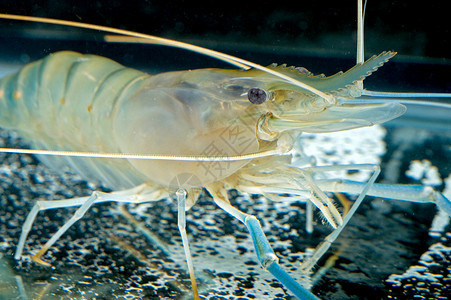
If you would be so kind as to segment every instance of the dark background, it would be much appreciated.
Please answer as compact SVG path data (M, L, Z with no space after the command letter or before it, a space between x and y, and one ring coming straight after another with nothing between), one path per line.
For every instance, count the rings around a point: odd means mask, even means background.
M57 18L109 26L180 39L206 41L213 43L231 43L250 44L270 48L286 47L307 50L323 50L354 55L354 49L356 18L356 1L291 1L283 0L275 1L213 1L209 2L153 0L105 1L65 1L55 0L39 1L33 0L19 1L0 1L0 12ZM367 53L375 53L384 50L395 50L404 55L444 58L450 58L449 19L442 1L430 1L426 4L419 5L410 1L378 1L368 2L366 18L367 41ZM21 28L16 23L14 27Z
M62 19L115 27L179 40L221 51L265 65L275 62L305 67L314 73L324 73L328 75L352 67L355 63L356 39L356 1L263 1L259 3L252 1L214 1L209 2L152 0L106 1L64 1L50 0L44 1L28 0L19 2L8 0L0 2L0 12ZM388 50L398 51L398 55L381 71L375 73L366 83L368 89L428 92L449 92L451 88L449 72L451 65L450 29L447 12L441 1L431 1L420 6L410 1L368 1L365 19L365 41L366 57ZM27 63L57 50L71 50L107 56L128 66L155 72L169 70L208 67L225 67L216 61L201 57L194 58L183 52L152 46L113 45L102 43L102 35L91 30L81 30L50 25L22 22L0 21L0 55L14 62Z

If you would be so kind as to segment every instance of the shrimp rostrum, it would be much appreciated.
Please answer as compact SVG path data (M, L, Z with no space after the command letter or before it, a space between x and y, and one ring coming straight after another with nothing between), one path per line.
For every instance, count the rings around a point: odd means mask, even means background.
M416 202L435 203L451 216L451 203L441 194L428 187L417 185L385 185L375 183L380 167L373 165L316 166L303 160L294 160L292 149L303 132L320 133L340 131L382 123L404 114L405 106L395 102L362 104L355 100L362 92L360 82L393 56L394 52L384 52L348 70L329 77L314 76L305 69L274 64L265 68L248 62L248 70L203 69L162 73L154 76L128 68L106 58L66 51L55 53L24 67L16 73L0 80L0 124L3 128L16 130L33 148L43 150L39 154L65 154L65 156L40 156L43 162L57 170L67 166L85 178L99 181L116 192L107 193L95 191L90 196L56 201L37 201L25 221L15 255L16 260L21 258L27 236L39 210L76 206L78 210L33 257L36 262L48 264L40 258L73 223L80 219L94 203L109 202L141 203L173 196L178 200L178 222L195 298L199 298L185 225L185 211L195 204L202 189L207 190L218 206L242 222L249 231L261 266L273 274L288 290L301 299L316 298L313 294L290 277L278 264L278 260L256 218L233 207L229 202L227 190L232 188L242 193L261 194L272 198L282 194L287 198L304 198L313 203L322 213L329 224L335 229L302 265L302 271L308 273L337 237L366 195ZM318 173L343 169L374 171L367 183L317 177ZM339 192L358 195L356 202L344 217L329 196ZM87 153L119 154L115 158L77 157Z

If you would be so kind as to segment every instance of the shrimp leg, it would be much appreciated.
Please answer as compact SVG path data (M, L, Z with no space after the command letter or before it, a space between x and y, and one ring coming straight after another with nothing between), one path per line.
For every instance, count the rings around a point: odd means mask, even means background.
M304 272L308 272L329 248L331 244L335 241L360 205L366 195L371 196L397 200L421 203L434 203L451 217L451 201L440 193L435 191L430 187L419 185L395 185L374 183L380 169L377 165L348 165L346 166L336 166L316 167L308 168L312 170L323 171L343 169L355 169L364 170L372 167L375 171L367 182L360 182L348 180L337 180L333 179L315 180L315 185L320 189L325 192L356 194L359 195L352 207L343 220L343 224L326 237L324 241L318 246L310 259L304 262L301 267Z
M252 238L258 259L262 267L267 270L285 286L289 290L297 297L300 299L318 299L317 297L297 282L281 268L278 262L278 259L268 241L259 222L256 217L242 212L231 205L228 200L225 189L218 189L213 187L208 189L213 197L215 203L222 209L243 223L247 228Z
M443 195L432 188L428 186L418 185L401 185L379 184L372 185L367 194L371 196L397 200L420 203L435 203L438 207L446 212L451 217L451 201ZM349 180L323 180L315 182L324 190L335 192L355 193L361 187L363 183Z
M186 259L190 277L192 288L193 295L195 300L199 300L198 292L197 287L191 253L190 252L189 243L188 238L186 232L186 198L187 192L183 189L178 189L176 193L177 200L178 204L178 226L181 236Z
M15 259L20 260L26 239L31 229L33 223L39 211L50 209L61 208L76 206L80 206L75 213L32 258L35 261L46 266L50 266L50 264L42 260L41 258L50 247L66 232L68 228L81 218L92 205L96 203L109 202L141 203L153 201L163 198L160 191L151 188L145 184L143 184L131 189L110 193L95 191L89 196L55 201L37 201L27 217L22 229L22 231L16 251L15 255Z
M303 176L305 178L312 178L309 182L310 187L314 190L318 190L324 192L332 192L331 191L318 184L318 181L313 181L312 173L317 171L326 172L346 169L350 170L354 169L361 170L371 170L373 172L368 181L364 183L360 183L359 187L354 192L359 195L349 211L343 219L342 223L330 234L326 237L324 241L320 243L313 254L309 259L302 263L301 268L303 272L307 274L330 247L340 234L362 202L365 196L368 195L371 188L380 172L380 167L377 165L363 164L361 165L331 166L323 166L307 168L302 170ZM295 183L299 180L294 179ZM345 189L341 192L347 192ZM333 192L340 192L334 190ZM305 175L309 173L309 176Z

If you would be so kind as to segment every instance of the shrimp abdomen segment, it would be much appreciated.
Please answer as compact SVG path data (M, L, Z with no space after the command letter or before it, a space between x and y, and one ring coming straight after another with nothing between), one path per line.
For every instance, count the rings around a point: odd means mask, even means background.
M60 145L50 145L58 148L63 144L67 147L67 142L72 142L83 147L70 148L74 150L82 148L86 151L97 143L84 143L90 135L97 135L92 129L93 121L94 109L101 108L111 112L118 97L118 92L129 84L129 76L121 76L119 85L117 81L112 84L111 79L125 70L134 78L146 75L139 71L126 68L111 60L93 55L85 55L73 52L64 51L52 54L34 63L27 65L18 72L4 78L0 82L0 87L2 98L0 110L0 125L5 128L11 128L23 132L28 139L35 140L49 137L53 141L60 141ZM114 90L115 97L111 97L104 90ZM106 122L107 115L102 114L102 124ZM99 149L89 149L91 152Z
M65 51L52 54L39 61L27 65L18 72L0 80L0 127L17 130L33 147L39 149L102 152L118 152L117 145L112 137L111 124L117 104L120 98L135 88L143 78L149 78L147 74L133 69L127 68L109 59L91 55L85 55L73 52ZM57 170L69 165L78 173L87 178L101 181L114 188L127 188L143 182L126 160L111 160L85 159L69 157L47 157L42 159L47 164Z

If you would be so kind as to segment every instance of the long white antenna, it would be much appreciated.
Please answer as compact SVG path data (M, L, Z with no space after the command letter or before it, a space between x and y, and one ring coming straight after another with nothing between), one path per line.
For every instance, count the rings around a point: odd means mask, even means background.
M356 64L359 65L364 63L364 22L363 17L364 17L362 0L357 0L357 45ZM363 80L361 80L356 83L358 87L362 92L363 90Z
M361 65L364 61L364 21L363 17L364 17L362 0L357 0L357 50L356 63Z
M91 152L66 151L58 150L43 150L27 149L5 148L0 148L0 153L6 153L27 154L40 155L63 156L79 157L98 158L128 159L158 160L183 161L238 161L259 158L270 156L289 154L287 152L280 149L269 150L233 156L216 156L194 155L189 156L175 155L163 155L154 154L148 155L144 154L124 153L113 153Z
M4 19L45 23L73 27L89 29L116 34L128 36L149 41L153 44L162 45L184 49L215 58L246 69L253 68L263 71L285 80L294 85L309 91L324 99L331 104L335 104L336 100L333 96L295 79L289 76L272 69L264 67L260 65L237 57L198 46L169 39L154 36L130 31L126 30L91 24L47 18L6 14L0 13L0 19Z

